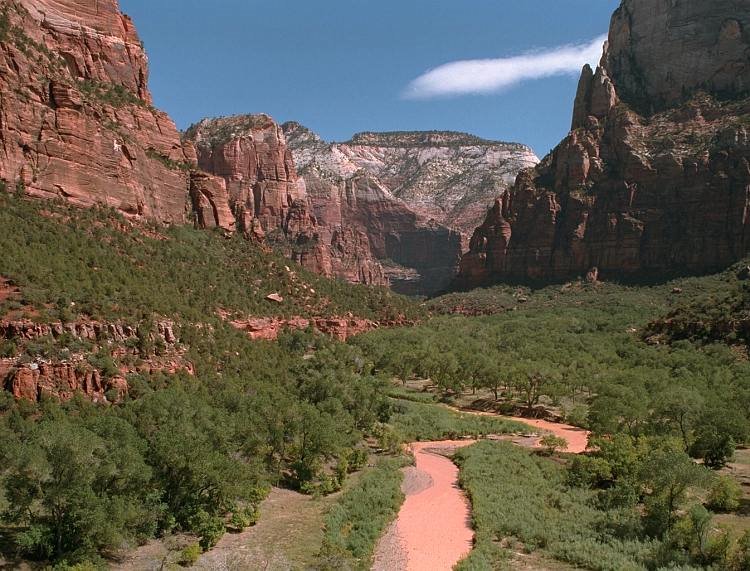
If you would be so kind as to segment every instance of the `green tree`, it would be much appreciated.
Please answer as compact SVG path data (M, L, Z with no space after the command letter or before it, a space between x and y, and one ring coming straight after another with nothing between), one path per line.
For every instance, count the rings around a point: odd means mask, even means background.
M676 521L676 515L690 487L702 485L708 482L709 474L703 467L696 465L682 449L682 444L671 440L653 441L642 462L639 476L646 495L645 506L647 527L652 535L660 537L672 529Z

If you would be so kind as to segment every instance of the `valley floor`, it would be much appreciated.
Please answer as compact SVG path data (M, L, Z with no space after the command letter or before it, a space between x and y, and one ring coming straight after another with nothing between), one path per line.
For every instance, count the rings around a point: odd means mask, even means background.
M227 571L256 570L279 571L305 568L314 560L321 548L323 537L323 522L325 513L341 494L336 494L323 498L317 498L281 488L274 488L260 506L261 515L258 524L239 533L225 534L215 547L202 555L193 568L205 571ZM175 537L168 542L152 541L138 549L124 563L112 566L113 571L154 571L175 568L180 549L191 542L191 538Z

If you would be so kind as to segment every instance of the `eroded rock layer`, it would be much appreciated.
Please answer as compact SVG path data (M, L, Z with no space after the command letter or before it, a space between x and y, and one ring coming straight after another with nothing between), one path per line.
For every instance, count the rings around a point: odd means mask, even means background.
M361 133L346 143L329 144L298 123L290 122L283 126L298 169L306 182L316 216L321 226L338 233L342 228L354 229L367 236L374 256L383 262L393 288L406 293L433 293L446 287L455 272L463 244L467 243L470 230L482 219L485 201L508 187L520 169L537 164L537 159L531 150L522 145L488 141L466 134L445 132Z
M463 257L457 285L464 288L503 280L555 281L581 276L596 267L601 277L655 277L680 272L702 272L720 268L744 256L750 247L750 99L750 0L705 2L698 0L675 2L624 0L613 18L608 41L599 68L584 67L576 98L571 132L561 144L535 168L521 172L513 188L501 195L471 239L470 252Z
M228 226L221 219L252 237L263 238L285 250L288 255L304 267L325 276L339 278L354 283L373 285L387 285L388 281L380 264L373 258L367 235L355 228L340 225L335 228L319 223L304 181L299 177L283 131L269 116L260 114L204 120L188 129L185 135L186 146L195 149L198 166L223 181L217 187L214 180L194 180L192 195L199 221L205 226Z

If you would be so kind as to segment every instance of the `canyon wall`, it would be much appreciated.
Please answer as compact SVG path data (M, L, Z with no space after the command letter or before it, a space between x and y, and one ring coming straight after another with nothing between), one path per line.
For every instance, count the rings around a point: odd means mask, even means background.
M148 71L147 58L130 19L121 14L116 0L7 0L0 9L0 102L0 178L5 189L42 198L62 198L82 207L105 205L119 210L128 216L146 218L166 223L180 223L188 220L187 188L189 183L189 171L183 167L189 160L182 147L178 131L170 118L153 107L147 85Z
M344 225L332 226L319 224L304 180L298 176L294 160L281 127L265 114L206 119L189 128L185 134L186 145L194 149L199 168L221 179L226 194L218 193L225 211L230 214L235 226L249 236L265 240L308 269L325 276L368 285L388 285L381 266L372 256L367 235L355 228ZM200 219L206 218L216 226L215 201L205 200L206 206L198 210ZM197 196L204 197L207 193L201 192Z
M509 186L520 169L537 163L532 151L523 145L487 141L466 134L445 132L366 133L356 135L347 143L327 143L313 132L297 123L291 122L283 125L296 165L305 181L315 214L321 226L334 233L346 228L353 229L367 237L373 256L382 262L393 288L404 293L429 294L440 291L448 285L457 268L463 245L468 242L468 231L481 220L486 200Z
M595 71L586 65L582 73L575 102L571 133L537 167L522 172L511 189L501 194L470 240L470 251L462 259L456 287L468 287L502 281L557 281L581 276L596 267L600 276L637 279L716 270L744 256L750 247L750 99L750 0L705 2L701 0L624 0L614 15L601 63Z
M105 206L116 209L131 219L173 224L194 222L204 228L219 228L230 233L238 230L256 239L282 239L286 253L307 268L323 275L371 285L387 285L381 266L371 258L365 235L349 229L323 237L319 236L302 181L298 179L291 155L286 149L282 130L267 116L208 122L201 129L215 137L221 128L235 129L237 137L223 145L209 145L205 139L184 142L170 116L154 108L148 86L148 60L131 19L121 13L117 0L8 0L0 10L0 181L3 189L44 199L63 199L79 207Z

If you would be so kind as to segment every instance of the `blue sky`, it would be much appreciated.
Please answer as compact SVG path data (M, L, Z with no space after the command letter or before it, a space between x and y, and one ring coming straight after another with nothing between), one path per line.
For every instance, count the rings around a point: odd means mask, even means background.
M620 0L264 0L120 0L123 10L134 18L151 60L151 88L157 105L171 114L181 129L205 116L266 112L279 121L298 120L329 140L342 141L359 131L447 129L469 132L486 138L527 143L543 156L568 132L578 73L570 72L535 79L531 77L580 66L575 58L591 57L593 41L607 32L610 17Z

